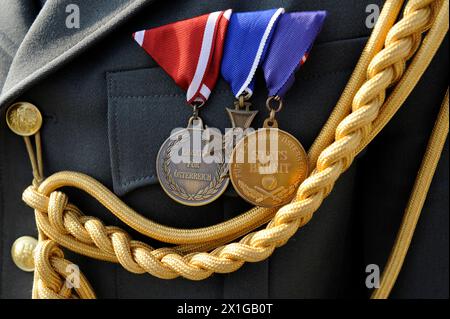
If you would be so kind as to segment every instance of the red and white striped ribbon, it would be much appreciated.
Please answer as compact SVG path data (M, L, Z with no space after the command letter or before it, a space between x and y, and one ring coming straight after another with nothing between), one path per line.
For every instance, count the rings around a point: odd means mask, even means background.
M133 37L136 41L174 80L177 84L187 92L186 101L190 104L194 102L205 102L209 97L219 75L225 37L232 10L216 12L154 28L133 33Z

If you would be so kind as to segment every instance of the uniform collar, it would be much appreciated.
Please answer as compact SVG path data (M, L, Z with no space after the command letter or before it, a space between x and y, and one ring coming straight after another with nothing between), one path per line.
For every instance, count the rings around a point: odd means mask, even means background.
M139 11L142 7L156 0L111 0L79 1L77 4L80 10L80 28L66 28L66 20L69 14L66 10L67 6L74 4L73 0L47 1L33 23L17 51L12 62L0 96L0 109L10 103L26 90L35 82L41 79L57 69L84 51L97 41L113 30L129 17Z

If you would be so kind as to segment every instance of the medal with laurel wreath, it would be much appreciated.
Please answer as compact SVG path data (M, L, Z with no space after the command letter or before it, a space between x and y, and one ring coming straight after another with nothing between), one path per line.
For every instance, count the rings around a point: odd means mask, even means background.
M215 158L211 163L206 163L201 155L193 151L185 154L182 162L173 161L175 152L182 152L183 149L192 150L192 142L195 137L194 135L202 136L203 128L189 126L189 127L170 136L162 145L159 151L156 162L158 178L163 189L169 197L182 204L190 206L200 206L210 203L219 197L225 190L228 185L229 181L227 174L227 166L221 158L224 156ZM200 151L205 149L208 140L202 137L199 149ZM193 160L197 156L197 160Z

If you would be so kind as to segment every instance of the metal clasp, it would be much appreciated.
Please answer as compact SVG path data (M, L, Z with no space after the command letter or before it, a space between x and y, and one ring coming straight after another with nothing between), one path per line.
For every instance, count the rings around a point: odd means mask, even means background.
M283 107L283 102L280 96L271 96L267 99L266 104L266 106L270 113L268 118L264 121L264 127L275 128L279 127L278 126L277 120L275 119L276 113L278 113ZM276 102L276 103L279 103L275 105L272 105Z

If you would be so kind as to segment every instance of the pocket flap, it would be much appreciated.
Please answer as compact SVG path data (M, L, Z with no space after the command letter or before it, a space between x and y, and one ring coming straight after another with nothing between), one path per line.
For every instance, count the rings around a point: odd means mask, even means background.
M118 195L122 195L138 187L157 183L156 171L154 162L161 144L169 135L172 129L184 122L189 113L187 108L186 112L173 112L172 105L184 105L185 93L172 84L170 78L159 68L152 68L127 71L113 72L107 73L108 91L108 128L111 157L111 164L114 192ZM167 108L167 112L161 111Z

